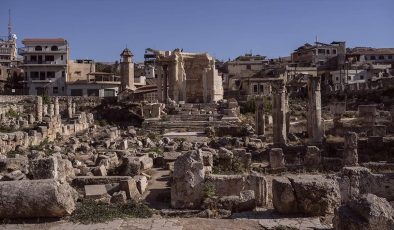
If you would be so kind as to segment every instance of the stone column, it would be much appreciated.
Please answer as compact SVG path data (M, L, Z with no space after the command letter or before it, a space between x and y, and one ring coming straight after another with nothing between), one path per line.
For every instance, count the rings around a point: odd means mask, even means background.
M43 106L43 116L47 116L48 114L48 106L49 105L45 104Z
M357 166L358 164L358 154L357 150L358 144L358 137L356 133L354 132L347 132L345 135L344 145L343 160L343 166Z
M34 115L33 114L29 114L28 116L29 124L33 124L35 121Z
M321 81L320 77L308 77L308 101L307 124L307 128L309 139L309 144L321 144L324 134L322 121L321 100L321 93L320 89Z
M76 102L72 103L72 114L75 115L76 113L76 103L74 103Z
M49 105L49 115L50 117L54 117L55 113L54 112L54 105L55 104L51 103Z
M290 115L289 100L289 95L287 89L286 91L286 135L288 136L290 132Z
M72 104L72 99L73 98L69 97L67 99L67 106L68 118L72 119L71 118L73 117Z
M273 169L278 169L283 168L285 167L285 163L283 151L281 148L272 148L269 153L269 159L270 167Z
M164 77L162 83L163 81L163 101L164 103L168 103L168 89L167 85L168 77L168 65L164 65L163 67Z
M59 116L60 115L60 111L59 98L57 97L55 97L54 108L54 114L55 116Z
M265 124L264 105L264 101L262 97L258 97L256 100L255 109L255 117L256 131L257 135L264 135L265 133Z
M286 126L286 95L284 81L282 80L276 80L272 82L272 98L273 96L272 105L273 128L273 141L274 145L282 145L286 144L287 140L287 137L286 132L287 134Z
M36 117L38 122L42 122L43 110L43 103L42 98L41 96L37 96L36 103Z

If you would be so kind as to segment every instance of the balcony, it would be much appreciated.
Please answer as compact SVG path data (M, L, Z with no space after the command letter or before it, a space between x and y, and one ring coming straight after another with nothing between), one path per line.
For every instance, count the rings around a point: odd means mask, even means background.
M51 50L51 48L44 48L41 50L36 50L35 47L25 47L21 48L18 48L18 54L21 55L22 55L30 53L50 53L54 54L58 53L59 54L63 53L67 53L67 48L62 48L62 47L55 50Z
M40 61L23 61L23 65L44 65L61 66L65 66L67 65L65 61L42 61L38 60Z

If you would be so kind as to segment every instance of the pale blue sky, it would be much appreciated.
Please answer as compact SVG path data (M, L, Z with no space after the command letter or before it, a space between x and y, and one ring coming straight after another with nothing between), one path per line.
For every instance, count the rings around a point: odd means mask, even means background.
M255 54L265 55L271 58L288 55L293 50L307 42L314 42L316 34L321 42L346 41L348 47L361 46L394 47L394 0L237 0L146 0L140 1L119 0L0 0L0 35L7 34L8 9L11 9L14 28L20 42L23 38L36 37L62 37L69 40L72 58L89 58L101 61L116 61L126 44L134 52L136 61L142 61L145 48L172 50L178 47L190 52L208 52L219 59L226 60L251 51Z

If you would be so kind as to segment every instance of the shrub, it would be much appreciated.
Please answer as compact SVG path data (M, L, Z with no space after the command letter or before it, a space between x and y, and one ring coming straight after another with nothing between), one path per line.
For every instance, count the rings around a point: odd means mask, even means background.
M18 112L14 110L11 108L6 114L7 118L8 117L18 118L19 116Z
M93 200L89 199L85 199L76 204L76 209L69 218L72 222L77 223L87 224L94 223L107 222L117 218L126 218L130 217L139 218L148 218L152 216L153 212L147 206L143 204L130 201L124 204L109 204L97 203Z
M214 197L216 193L216 189L213 183L209 182L205 182L204 184L204 188L203 189L204 195L206 198L210 198Z

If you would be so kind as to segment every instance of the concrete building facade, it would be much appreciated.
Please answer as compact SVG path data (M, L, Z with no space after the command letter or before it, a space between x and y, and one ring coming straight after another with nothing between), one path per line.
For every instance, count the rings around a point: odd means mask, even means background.
M25 73L24 79L26 84L27 92L31 95L40 95L47 94L52 96L61 95L66 95L66 90L65 85L67 73L67 63L69 59L69 49L68 42L62 38L27 38L22 41L24 47L19 49L19 54L23 56L23 62L22 67Z

